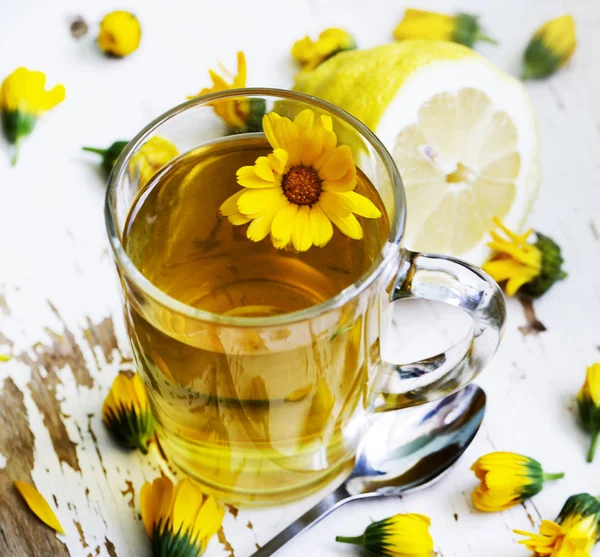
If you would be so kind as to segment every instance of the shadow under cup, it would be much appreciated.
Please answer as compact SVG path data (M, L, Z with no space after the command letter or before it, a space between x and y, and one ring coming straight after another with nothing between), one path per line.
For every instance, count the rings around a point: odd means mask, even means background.
M151 123L126 148L111 175L106 204L107 227L122 285L126 325L139 371L146 385L162 447L171 461L225 501L264 505L284 502L310 494L350 467L358 445L373 412L403 408L442 397L469 382L495 351L504 317L503 301L493 281L478 270L453 260L411 253L400 247L405 217L403 188L398 172L388 152L363 124L329 103L289 91L248 89L211 94L182 104ZM166 137L181 153L264 137L261 131L228 128L215 112L218 103L247 102L292 118L305 108L331 116L339 144L349 145L362 175L375 189L387 218L389 237L382 238L369 263L351 284L343 284L326 299L293 312L261 316L212 313L174 297L149 280L134 264L135 254L124 247L130 212L142 196L167 177L169 163L141 188L140 174L132 171L131 161L151 136ZM404 366L383 363L380 354L380 338L390 320L392 301L402 297L425 297L461 307L474 318L473 337L437 359ZM201 267L198 273L182 280L202 281Z

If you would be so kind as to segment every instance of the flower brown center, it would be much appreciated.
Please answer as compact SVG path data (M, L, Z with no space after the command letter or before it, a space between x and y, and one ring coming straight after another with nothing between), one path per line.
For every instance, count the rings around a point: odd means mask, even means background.
M317 172L311 168L300 166L292 168L283 178L282 185L283 192L290 202L299 205L313 205L318 201L322 188L322 182L318 176Z

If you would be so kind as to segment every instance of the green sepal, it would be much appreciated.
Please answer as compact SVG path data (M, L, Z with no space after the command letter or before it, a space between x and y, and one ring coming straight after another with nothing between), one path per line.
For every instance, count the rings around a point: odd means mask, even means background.
M492 44L498 44L495 40L483 34L477 18L469 14L464 13L458 13L455 17L456 28L452 40L455 42L463 45L472 48L476 41L481 41L488 42Z
M152 553L153 557L198 557L203 554L203 549L199 540L193 541L188 532L179 531L174 533L169 523L165 527L160 520L155 526L152 537Z
M33 130L37 121L37 116L29 114L19 110L2 111L2 127L7 140L16 147L12 159L12 166L16 164L19 153L19 148L21 139L29 135Z
M354 38L351 37L351 41L347 45L332 52L323 60L322 59L321 64L327 60L342 52L353 50L357 48L357 44L354 39Z
M519 493L520 499L524 500L532 497L539 493L543 488L544 480L544 474L542 466L539 462L534 459L529 458L527 464L525 464L527 471L527 477L530 479L530 483L520 488Z
M542 267L539 275L519 289L519 293L532 298L537 298L543 295L551 288L554 283L567 277L567 273L561 268L564 262L562 255L561 248L550 238L536 231L537 239L535 245L540 251L542 255Z
M536 460L529 457L525 467L527 471L526 476L530 479L530 483L520 488L519 493L519 497L521 501L528 499L538 494L543 488L545 482L560 479L564 477L564 473L557 473L549 474L545 473L541 464Z
M368 557L381 557L387 554L386 549L389 545L387 538L389 534L388 526L393 524L393 517L387 517L389 518L374 522L368 525L362 537L362 542L365 553Z
M266 103L265 99L259 98L249 98L250 109L246 120L246 124L241 133L256 132L260 132L263 130L262 121L266 111Z
M545 45L541 37L534 37L530 42L527 47L524 54L524 71L522 75L522 79L536 79L548 77L557 71L561 64L561 58L554 53L550 48Z
M116 412L109 410L105 419L108 428L116 439L122 446L133 449L137 448L144 454L148 454L148 444L154 434L155 425L153 417L149 409L139 412L120 406Z
M587 456L587 462L593 462L600 433L600 407L596 406L591 398L587 396L578 396L577 401L579 414L582 424L587 431L591 433L592 437Z
M101 166L107 177L111 172L118 158L123 150L130 141L119 140L121 141L115 141L110 147L103 149L91 147L82 147L84 151L95 153L102 157L102 161Z
M569 497L563 506L557 518L557 523L561 524L569 517L579 517L579 519L584 519L594 514L596 527L596 541L600 540L600 501L595 497L587 493L581 493Z
M7 139L11 144L15 144L22 138L30 134L34 129L37 117L18 110L12 111L2 111L2 125L4 133Z

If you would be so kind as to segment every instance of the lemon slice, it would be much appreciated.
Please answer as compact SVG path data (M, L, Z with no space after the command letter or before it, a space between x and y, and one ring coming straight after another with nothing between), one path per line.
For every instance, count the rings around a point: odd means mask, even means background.
M454 43L431 41L405 41L368 50L340 53L313 71L298 75L295 89L329 100L348 111L371 127L393 155L403 180L407 199L407 228L405 234L405 245L412 249L460 256L476 264L483 264L489 253L486 243L494 215L503 219L509 228L520 230L526 218L539 188L539 143L535 113L529 99L520 82L502 72L472 50Z

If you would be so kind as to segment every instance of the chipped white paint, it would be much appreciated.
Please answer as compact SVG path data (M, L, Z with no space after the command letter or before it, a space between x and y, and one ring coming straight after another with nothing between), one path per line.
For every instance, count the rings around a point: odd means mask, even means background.
M93 380L93 387L79 386L69 365L58 371L57 401L81 471L58 459L49 430L29 388L31 368L17 359L0 365L0 385L10 376L22 393L34 442L33 482L52 504L67 533L62 539L72 556L93 555L131 557L148 554L148 541L137 515L141 483L159 474L149 458L114 447L100 421L100 405L117 370L124 367L116 350L110 364L99 347L90 347L83 336L87 315L94 324L112 315L121 352L129 353L120 314L116 280L107 250L102 211L104 190L99 173L79 148L86 144L102 146L134 134L152 118L207 84L206 70L220 60L233 68L236 50L244 48L249 60L249 85L290 86L295 71L288 54L292 40L332 25L349 28L363 47L385 42L407 4L396 0L301 0L283 3L277 0L181 1L167 8L157 0L129 0L125 7L139 14L145 32L141 49L130 58L118 61L99 57L91 36L75 41L68 34L68 16L80 14L93 24L113 5L57 0L51 3L27 0L1 3L0 16L0 77L22 64L47 72L50 81L64 82L68 100L41 120L33 136L24 144L19 165L10 169L4 143L0 147L0 189L3 211L0 220L1 290L11 314L0 311L0 331L15 344L0 347L0 352L36 356L36 343L49 344L48 329L62 335L63 326L46 301L52 302L75 337ZM536 305L538 316L550 330L540 335L524 337L517 328L524 323L521 307L511 301L505 337L499 353L480 381L489 395L485 425L465 457L443 481L424 492L403 499L355 504L338 512L306 536L298 538L282 555L305 555L319 546L319 557L354 554L351 548L334 545L333 534L358 532L372 519L407 510L432 515L436 548L442 557L522 557L528 552L516 546L512 528L531 528L529 518L554 517L567 495L581 491L600 492L599 462L589 466L584 460L587 439L574 420L573 399L588 364L600 358L597 346L600 342L600 186L600 70L597 54L600 49L600 3L596 0L525 2L518 0L462 0L451 7L480 15L490 34L502 41L498 49L483 44L479 50L508 72L518 73L521 50L533 30L543 21L569 10L576 18L581 45L573 63L556 78L527 86L539 114L542 137L544 182L530 225L552 235L565 248L569 278ZM514 450L539 458L551 471L566 471L567 478L550 486L531 503L493 516L473 512L469 494L474 482L468 467L475 458L493 449ZM281 508L227 513L224 528L231 552L214 538L207 557L245 556L316 501L317 497ZM433 352L427 327L415 325L412 331L403 331L402 361ZM410 5L442 10L450 7L441 0ZM436 308L414 308L416 315L436 318ZM0 475L10 462L11 454L0 455ZM129 481L133 485L135 509L130 507Z

